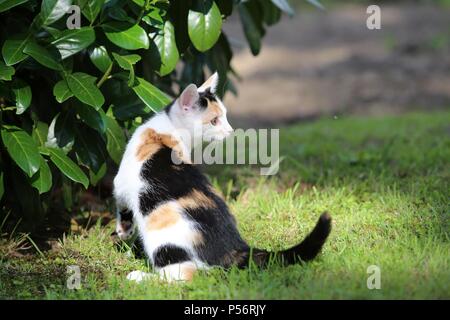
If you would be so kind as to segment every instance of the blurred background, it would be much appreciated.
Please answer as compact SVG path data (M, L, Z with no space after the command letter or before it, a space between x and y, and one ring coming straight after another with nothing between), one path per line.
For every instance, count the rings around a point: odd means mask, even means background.
M225 100L235 127L274 126L280 123L287 123L324 116L334 116L344 114L374 115L402 113L415 110L431 111L450 107L450 1L320 1L326 9L320 10L304 1L290 1L296 12L292 18L284 17L279 23L268 28L260 54L254 57L249 50L236 13L229 18L224 27L234 51L232 65L242 80L237 84L238 96L227 94ZM375 3L381 7L381 30L369 30L366 26L367 6Z

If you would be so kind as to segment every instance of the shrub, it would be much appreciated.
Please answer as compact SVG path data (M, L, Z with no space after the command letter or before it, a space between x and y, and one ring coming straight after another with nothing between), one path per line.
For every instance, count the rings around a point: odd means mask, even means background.
M285 0L254 0L243 2L227 0L204 1L124 0L0 0L0 107L1 144L0 149L0 195L2 212L23 219L22 226L29 230L39 225L49 210L71 209L72 195L81 187L95 186L108 170L107 166L119 164L128 135L147 117L167 104L175 93L173 88L182 88L191 82L200 83L204 81L205 69L218 70L224 90L234 90L227 77L234 72L230 65L232 53L228 39L221 29L223 22L236 8L252 53L258 54L266 27L279 21L282 9L290 13L291 9ZM77 23L77 8L70 5L77 5L80 10L80 28L67 28Z

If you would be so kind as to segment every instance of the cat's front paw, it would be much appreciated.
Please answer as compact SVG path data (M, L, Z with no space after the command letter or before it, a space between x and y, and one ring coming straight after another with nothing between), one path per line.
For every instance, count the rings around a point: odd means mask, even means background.
M134 281L138 283L144 280L148 280L148 279L152 278L152 274L144 272L139 270L137 270L130 272L127 276L127 280Z

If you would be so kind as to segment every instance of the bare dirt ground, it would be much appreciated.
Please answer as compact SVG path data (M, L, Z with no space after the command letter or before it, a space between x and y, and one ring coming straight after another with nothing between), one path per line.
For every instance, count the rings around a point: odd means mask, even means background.
M368 30L366 26L366 6L351 5L339 6L322 11L314 9L300 12L293 18L284 17L280 23L267 29L260 55L253 58L247 46L239 23L234 23L238 17L232 17L223 26L234 46L233 66L243 80L235 83L240 94L236 97L229 93L225 98L225 102L230 111L230 117L236 126L269 126L284 122L292 122L324 115L359 114L391 114L414 110L432 110L450 107L450 9L435 6L411 5L383 5L381 7L381 30Z

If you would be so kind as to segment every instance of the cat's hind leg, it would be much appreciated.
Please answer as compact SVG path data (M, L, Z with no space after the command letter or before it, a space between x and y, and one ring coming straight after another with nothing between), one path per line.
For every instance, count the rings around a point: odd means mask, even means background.
M190 261L178 263L168 265L159 269L157 273L150 273L138 270L133 271L128 274L127 277L128 280L139 282L146 280L154 279L159 278L159 279L169 283L180 281L183 282L187 281L188 282L192 280L194 275L197 271L197 267L195 263Z
M186 262L171 264L159 269L159 275L160 279L170 283L170 282L181 281L188 281L186 282L192 281L194 275L197 271L197 266L194 262L186 261Z
M153 255L153 262L156 273L147 273L139 271L134 271L127 275L127 279L139 282L143 280L149 279L155 276L159 277L159 279L170 283L180 281L191 281L199 266L192 260L192 257L186 249L172 244L167 244L161 246L156 249Z

